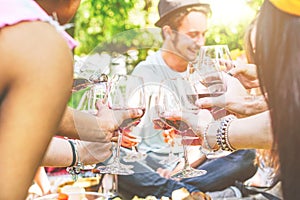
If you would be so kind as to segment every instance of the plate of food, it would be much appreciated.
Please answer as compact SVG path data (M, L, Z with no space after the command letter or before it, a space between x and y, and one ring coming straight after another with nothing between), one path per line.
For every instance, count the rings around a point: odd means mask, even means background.
M95 192L61 192L59 193L46 195L38 198L35 199L37 200L104 200L106 199L103 194Z

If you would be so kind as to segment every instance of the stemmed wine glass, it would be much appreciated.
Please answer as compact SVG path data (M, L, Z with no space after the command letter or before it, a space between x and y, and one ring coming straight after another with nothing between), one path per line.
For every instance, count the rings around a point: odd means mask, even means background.
M191 142L196 139L199 139L195 134L191 127L183 119L183 114L186 117L191 116L191 118L195 118L195 116L199 110L195 103L197 97L196 92L193 88L190 81L186 78L181 78L167 79L163 81L159 89L158 100L158 104L157 108L160 119L169 126L175 129L182 137L183 142L182 142L184 153L184 168L170 177L175 178L186 178L204 175L207 171L192 168L189 163L187 153L187 141Z
M207 97L211 97L226 98L222 96L227 90L227 86L223 79L223 73L220 68L219 62L214 59L207 57L201 60L195 71L196 74L194 78L197 77L196 79L200 81L194 81L194 87L198 95L198 99ZM216 151L212 151L209 149L205 149L202 145L201 150L204 154L205 153L207 158L215 158L224 156L229 154L230 152L220 150ZM213 116L215 120L217 120L227 115L227 111L223 108L217 106L213 106L207 110L209 110Z
M227 45L209 45L205 46L201 46L200 48L198 61L201 66L202 62L208 59L210 59L216 61L219 66L219 69L223 71L226 70L226 65L225 67L224 63L229 62L233 61L232 60L229 49Z
M173 151L174 146L176 139L175 141L174 134L174 130L173 128L169 128L171 129L164 130L163 135L164 133L165 142L169 145L170 149L168 156L168 157L160 161L159 163L163 165L169 165L173 163L178 162L180 160L179 156L176 156Z
M156 103L155 104L151 110L150 115L150 117L153 123L155 128L163 130L162 135L163 133L165 140L164 138L165 143L167 143L169 147L169 152L168 157L165 158L160 161L159 163L163 165L170 165L180 160L180 157L175 155L173 149L174 149L174 145L176 141L175 139L174 128L171 127L164 122L159 116L159 105L158 100L160 100L156 97L154 101Z
M79 110L95 115L97 114L96 102L100 100L101 101L105 101L105 100L107 93L107 88L108 76L105 74L94 75L93 81L88 81L84 79L82 80L83 82L82 87L85 89L82 89L83 93L76 108L78 110ZM96 165L97 164L93 164L91 165L85 165L84 168L86 170L94 169ZM77 116L75 115L74 114L75 125L77 120ZM79 80L78 78L77 81Z
M147 157L147 154L145 153L143 153L139 151L138 150L137 146L136 145L131 147L131 151L130 152L126 152L126 154L127 155L123 156L123 160L126 162L134 162L138 161L143 160ZM134 136L137 138L135 138L138 144L139 143L140 143L142 139L141 137Z
M198 98L211 97L217 97L223 95L227 90L227 86L223 79L223 74L220 68L219 64L216 60L208 58L204 58L206 59L201 60L195 70L194 83L195 90L197 91L198 97ZM210 110L215 119L220 119L220 118L225 116L227 112L224 108L216 107L218 106L213 106Z
M107 98L107 102L110 109L114 111L115 115L120 115L122 110L123 111L135 109L139 109L145 112L145 104L143 79L141 77L130 75L123 75L115 74L112 78L109 84L108 94ZM124 120L120 125L118 131L118 138L117 145L113 152L113 162L105 166L99 166L100 173L117 174L124 175L133 174L132 165L125 165L120 162L120 149L122 140L123 130L126 129L130 129L130 127L135 126L139 123L139 121L142 116L136 118L129 118Z
M96 103L98 100L105 101L106 96L107 94L107 90L108 76L105 74L101 74L100 76L91 83L89 83L89 85L85 90L77 106L77 110L82 110L94 115L97 113Z

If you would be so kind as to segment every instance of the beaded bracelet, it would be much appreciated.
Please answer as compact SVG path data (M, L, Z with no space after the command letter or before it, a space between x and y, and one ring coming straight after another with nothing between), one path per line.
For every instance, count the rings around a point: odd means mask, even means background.
M222 150L229 151L235 151L235 150L231 145L229 142L228 137L228 128L230 124L236 117L233 115L229 115L225 117L221 120L220 126L217 131L216 140L216 141L218 145Z
M209 127L212 123L209 123L205 128L203 134L203 145L200 146L199 149L203 154L207 155L214 151L209 144L207 138L207 134Z
M80 159L77 149L76 143L72 142L74 141L68 140L71 145L72 149L73 157L72 166L67 167L66 170L71 176L72 174L72 178L75 182L76 181L78 180L78 176L80 173L83 168L84 170L84 166L83 162L80 161ZM75 159L75 162L77 163L73 164L73 163ZM75 151L75 155L74 157L74 153Z
M205 147L207 147L208 150L213 151L213 149L209 144L207 139L207 135L209 127L212 123L209 123L206 127L203 134L204 143Z

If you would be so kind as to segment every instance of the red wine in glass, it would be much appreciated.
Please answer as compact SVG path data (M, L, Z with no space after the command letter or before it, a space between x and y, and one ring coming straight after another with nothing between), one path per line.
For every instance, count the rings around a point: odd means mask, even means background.
M164 122L161 118L156 118L152 120L155 126L155 128L159 129L166 130L170 129L171 127Z
M224 92L213 92L211 93L202 93L190 95L187 97L190 103L194 104L195 103L197 99L208 97L216 97L220 96L224 94ZM211 107L206 109L210 111L214 118L214 119L218 119L226 115L226 110L217 106L213 106Z
M185 131L189 129L189 125L185 122L181 120L181 117L173 115L174 116L166 116L162 115L161 118L166 123L170 126L177 130L181 132Z
M121 110L125 111L134 110L138 109L142 111L142 115L138 117L132 118L128 118L124 120L123 121L119 127L121 130L129 127L136 126L140 123L140 118L142 118L145 112L145 108L109 108L116 111Z

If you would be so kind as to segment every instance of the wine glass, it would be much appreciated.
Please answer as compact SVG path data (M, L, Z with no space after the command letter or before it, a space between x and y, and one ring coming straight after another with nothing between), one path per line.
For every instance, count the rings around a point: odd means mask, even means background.
M118 197L118 175L116 174L103 174L101 178L101 184L98 190L99 193L103 194L105 200L109 200Z
M122 110L123 111L135 109L139 109L145 112L145 104L143 79L141 77L130 75L125 75L115 74L112 78L109 84L108 94L107 98L107 102L110 109L114 111L115 115L120 115ZM119 125L118 134L118 140L116 146L113 151L113 162L105 166L99 166L100 173L117 174L124 175L133 174L132 165L125 165L120 162L120 149L122 140L123 130L127 129L138 124L140 119L143 116L136 118L130 118L126 119Z
M180 160L180 157L175 155L173 149L174 151L174 145L176 141L175 139L174 128L171 127L166 124L159 116L159 111L158 98L156 97L154 101L156 105L153 106L153 109L151 109L150 116L152 122L153 122L155 129L159 129L163 130L162 135L163 133L165 143L167 143L169 147L169 150L168 157L165 158L160 161L159 163L163 165L170 165Z
M164 134L165 141L169 146L169 152L168 157L160 161L159 163L163 165L171 165L171 164L179 161L180 160L179 156L176 156L173 151L175 142L176 141L174 137L174 129L172 128L168 128L170 129L164 130L163 134Z
M194 134L194 132L188 124L188 123L183 120L182 115L191 116L191 118L195 118L195 116L198 112L199 108L195 105L195 101L197 97L196 92L193 88L188 78L176 78L172 79L167 79L163 81L159 89L158 100L158 113L161 120L169 126L175 129L182 137L185 142L182 142L183 149L184 153L184 168L170 177L175 178L186 178L204 175L207 171L192 168L189 163L187 153L187 145L186 140L191 142L196 139L200 139Z
M198 95L198 98L211 97L217 97L222 95L227 91L227 87L226 82L223 81L223 75L218 62L216 60L208 58L204 58L197 67L194 73L197 74L193 76L193 83ZM209 109L212 114L216 120L221 118L223 117L227 114L226 109L215 106L214 106Z
M96 102L99 100L103 100L106 98L108 77L106 74L102 74L98 76L95 75L92 82L85 79L75 79L74 83L76 88L75 91L78 89L81 90L82 88L83 93L76 108L78 110L80 110L88 112L94 115L97 113Z
M77 83L76 85L85 88L81 91L83 91L83 93L76 108L78 110L80 110L89 113L93 115L96 115L98 111L96 107L96 102L100 100L104 102L106 98L107 94L107 87L108 77L105 73L100 75L94 76L93 81L88 81L82 78L80 82L83 84ZM92 164L90 165L85 165L84 168L86 170L90 170L95 168L96 164ZM75 124L77 124L76 121L79 120L75 114L74 116ZM81 79L77 79L77 81L79 80Z
M226 70L226 66L223 64L229 61L230 62L232 61L229 49L227 45L209 45L205 46L201 46L200 48L198 61L201 66L202 62L208 59L211 59L217 62L218 63L220 68L219 69L223 71Z
M226 82L223 81L223 73L220 68L219 63L215 60L208 57L198 63L202 63L196 68L195 73L198 74L194 76L194 86L196 91L198 95L198 99L208 97L215 97L222 98L221 94L222 95L227 91L227 87ZM231 152L221 150L215 151L210 150L205 148L201 145L201 151L205 154L208 159L216 158L228 155ZM228 114L226 109L217 106L213 106L208 109L216 120L220 119Z
M126 154L127 155L123 156L123 160L126 162L134 162L138 161L143 160L147 157L147 154L145 153L140 152L137 147L136 145L131 147L131 151L130 152L126 152ZM136 140L138 144L139 143L141 142L142 138L140 137L134 136L136 137L135 140Z

